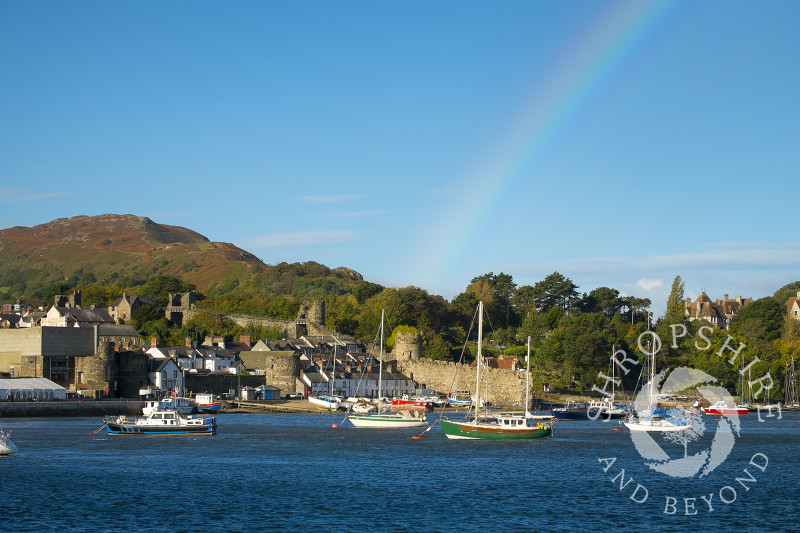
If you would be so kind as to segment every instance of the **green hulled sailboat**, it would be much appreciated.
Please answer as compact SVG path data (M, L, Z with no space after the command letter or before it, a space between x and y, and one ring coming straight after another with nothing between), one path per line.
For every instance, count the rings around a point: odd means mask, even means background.
M478 310L478 334L476 394L464 421L455 421L442 417L439 421L440 426L448 439L533 439L550 437L552 433L552 416L535 416L529 413L527 409L528 403L526 390L526 404L524 413L490 413L488 409L488 396L485 402L480 401L481 368L483 364L482 351L482 331L483 303L479 301ZM530 352L530 340L528 340L528 360Z

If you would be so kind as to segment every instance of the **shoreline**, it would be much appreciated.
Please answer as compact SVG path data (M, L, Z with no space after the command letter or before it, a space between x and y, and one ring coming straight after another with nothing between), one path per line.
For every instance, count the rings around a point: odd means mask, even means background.
M146 401L137 399L89 399L78 401L69 399L52 401L22 401L0 402L0 418L61 417L80 417L114 415L141 415ZM333 411L311 403L307 400L283 400L223 400L220 413L231 414L266 413L294 413L317 414L343 413L345 411ZM552 398L534 398L532 410L548 410L565 404L568 400L579 401L590 401L578 396L559 395ZM443 412L467 411L461 408L446 407ZM505 411L520 411L519 407L503 409ZM433 412L439 412L443 408L436 408Z

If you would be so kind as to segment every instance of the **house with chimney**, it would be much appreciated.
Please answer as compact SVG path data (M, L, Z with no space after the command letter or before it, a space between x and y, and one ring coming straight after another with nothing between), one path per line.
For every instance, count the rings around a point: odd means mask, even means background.
M709 322L720 329L728 329L732 320L739 312L744 307L754 300L751 298L743 298L739 295L734 298L729 298L728 294L724 294L723 298L712 301L705 292L702 292L693 303L688 297L685 301L684 316L687 321L704 320Z
M796 320L800 320L800 291L799 290L795 296L789 297L785 303L787 308L787 313Z

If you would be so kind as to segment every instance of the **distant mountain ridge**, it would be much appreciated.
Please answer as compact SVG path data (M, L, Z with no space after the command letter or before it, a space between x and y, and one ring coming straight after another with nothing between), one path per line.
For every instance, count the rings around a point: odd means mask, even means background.
M230 243L213 242L201 234L183 227L159 224L146 217L131 215L105 214L96 216L79 216L58 219L31 227L16 227L0 230L0 301L38 299L55 283L116 285L125 288L144 284L155 275L172 275L194 284L201 293L224 281L242 283L256 275L277 267L268 266L254 255ZM347 268L330 269L314 263L314 274L331 275L357 283L363 279L359 273Z

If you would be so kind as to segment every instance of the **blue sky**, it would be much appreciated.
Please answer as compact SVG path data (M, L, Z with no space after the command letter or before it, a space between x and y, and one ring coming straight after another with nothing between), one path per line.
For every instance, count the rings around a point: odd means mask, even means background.
M189 227L214 241L233 242L269 263L310 261L356 269L369 281L396 287L414 285L451 300L476 276L489 272L511 274L518 285L533 284L556 270L575 281L582 293L602 285L652 300L654 315L662 314L673 278L682 275L688 295L763 297L800 277L800 241L797 230L800 154L800 70L798 66L800 3L792 0L766 2L518 1L496 2L241 1L27 2L0 0L0 228L37 225L60 217L114 213L147 216L159 223Z

